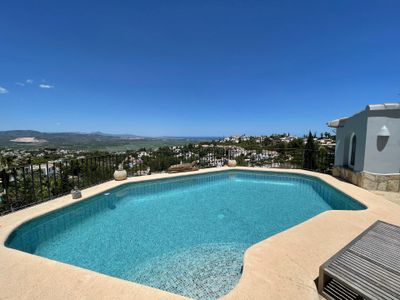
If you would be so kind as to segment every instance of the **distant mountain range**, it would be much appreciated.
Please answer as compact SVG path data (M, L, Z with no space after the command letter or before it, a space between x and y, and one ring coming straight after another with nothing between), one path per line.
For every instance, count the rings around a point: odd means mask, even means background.
M91 148L101 150L111 147L115 147L123 149L134 149L144 147L157 147L161 146L182 144L186 142L195 141L208 141L217 138L209 137L146 137L129 134L110 134L99 132L88 133L74 132L66 132L52 133L29 130L12 130L10 131L0 131L0 147L47 147L86 148Z

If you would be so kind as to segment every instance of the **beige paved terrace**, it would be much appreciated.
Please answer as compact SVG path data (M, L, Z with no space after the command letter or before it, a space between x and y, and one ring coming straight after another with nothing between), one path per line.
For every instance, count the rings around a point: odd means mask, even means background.
M376 191L370 191L373 193L379 196L381 196L385 198L387 200L397 204L400 205L400 192L394 192Z
M237 167L236 169L295 173L317 177L366 205L368 209L357 211L326 211L298 225L251 246L245 253L243 274L237 286L224 299L320 299L313 281L318 275L319 266L374 222L379 219L390 223L400 225L400 206L384 199L379 196L348 183L340 181L329 175L299 170L285 170ZM221 167L180 174L160 174L130 178L122 182L111 181L83 190L83 199L72 200L70 195L15 212L0 218L0 299L155 299L186 299L184 297L142 285L109 276L5 247L4 243L10 233L21 224L33 218L92 196L122 184L141 181L203 173L223 171L230 168Z

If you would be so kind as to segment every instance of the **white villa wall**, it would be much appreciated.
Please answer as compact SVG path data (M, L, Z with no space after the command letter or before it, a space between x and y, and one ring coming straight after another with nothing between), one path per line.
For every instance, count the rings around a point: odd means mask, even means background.
M355 161L353 169L355 171L362 171L364 167L364 161L366 141L367 117L366 113L364 111L359 113L348 119L340 125L341 127L337 128L336 137L335 162L335 166L341 166L348 167L350 147L350 140L353 133L356 135L357 145L356 150Z
M365 153L364 166L363 170L367 172L383 174L387 174L400 173L400 110L395 110L368 111L366 144ZM388 138L378 137L377 135L382 126L386 126L390 132L390 136Z
M355 184L366 189L394 192L400 192L400 109L376 109L376 104L373 110L367 109L349 118L340 120L337 129L335 163L332 174ZM351 136L356 133L357 141L355 162L353 167L349 166ZM390 133L390 137L378 137L379 132L383 126L386 126Z

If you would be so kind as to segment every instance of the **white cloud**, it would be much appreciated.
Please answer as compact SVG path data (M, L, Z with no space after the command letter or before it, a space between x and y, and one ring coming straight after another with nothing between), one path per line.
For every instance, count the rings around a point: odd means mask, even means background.
M8 90L0 86L0 94L4 94L8 93Z
M55 87L53 85L43 84L39 84L39 87L45 89L51 89Z
M28 79L27 78L26 83L31 84L33 83L33 80L32 79Z
M21 82L16 82L15 84L19 86L25 86L25 84Z

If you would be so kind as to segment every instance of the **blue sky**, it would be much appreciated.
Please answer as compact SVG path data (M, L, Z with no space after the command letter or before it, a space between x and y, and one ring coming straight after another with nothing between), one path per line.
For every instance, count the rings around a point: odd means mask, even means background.
M302 134L308 131L327 131L326 121L357 112L367 104L400 101L400 0L354 1L298 1L208 0L154 1L2 1L0 12L0 130L31 129L46 131L68 131L126 133L154 136L166 135L173 136L220 136L240 133L255 134L267 134L278 132Z

